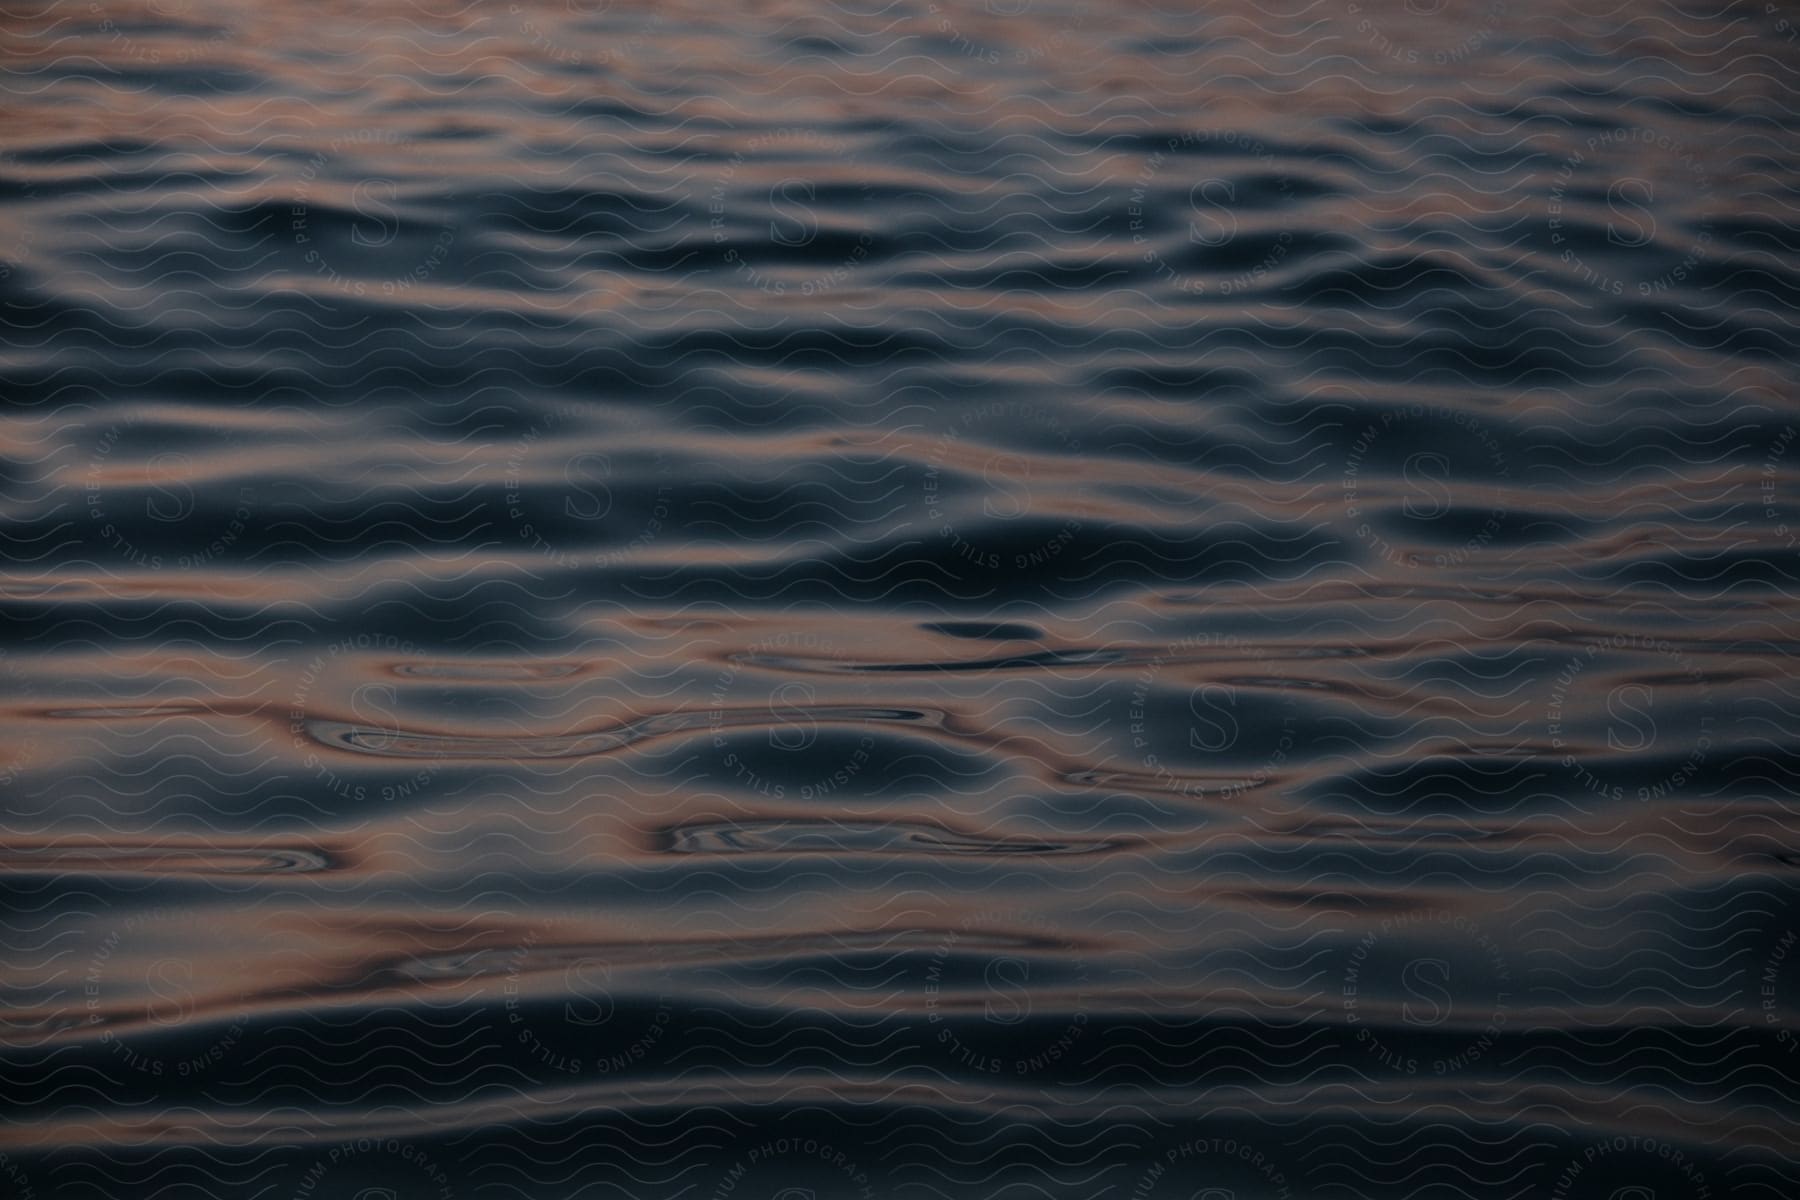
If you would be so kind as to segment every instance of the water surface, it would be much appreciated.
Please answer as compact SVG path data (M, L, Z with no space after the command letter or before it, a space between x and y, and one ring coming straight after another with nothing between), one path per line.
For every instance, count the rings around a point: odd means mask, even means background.
M1783 5L1454 0L1194 5L1165 0L339 3L96 0L5 9L6 119L0 127L0 677L6 1026L0 1194L37 1197L820 1200L830 1197L1781 1199L1796 1189L1800 502L1795 19Z

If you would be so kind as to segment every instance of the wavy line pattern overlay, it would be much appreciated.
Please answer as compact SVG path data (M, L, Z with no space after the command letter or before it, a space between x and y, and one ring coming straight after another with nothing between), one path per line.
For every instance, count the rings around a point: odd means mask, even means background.
M473 0L0 0L0 872L5 1011L0 1050L0 1198L7 1200L1778 1200L1800 1194L1800 104L1800 10L1789 0Z

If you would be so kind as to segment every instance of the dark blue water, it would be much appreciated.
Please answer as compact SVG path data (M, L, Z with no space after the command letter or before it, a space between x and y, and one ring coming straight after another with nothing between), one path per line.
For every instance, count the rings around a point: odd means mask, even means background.
M1160 0L266 2L67 0L0 7L0 509L1 885L0 1195L12 1200L725 1200L1782 1199L1800 1192L1800 522L1798 12L1787 5L1438 0L1202 5Z

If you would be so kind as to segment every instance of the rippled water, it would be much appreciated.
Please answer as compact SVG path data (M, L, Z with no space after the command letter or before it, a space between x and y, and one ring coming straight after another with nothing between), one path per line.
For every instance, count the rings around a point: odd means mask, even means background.
M1800 1184L1800 901L1795 785L1800 776L1800 408L1795 389L1798 13L1787 5L1431 0L1203 5L1160 0L346 3L76 0L1 8L0 314L5 985L0 1195L58 1197L1202 1200L1304 1197L1781 1200Z

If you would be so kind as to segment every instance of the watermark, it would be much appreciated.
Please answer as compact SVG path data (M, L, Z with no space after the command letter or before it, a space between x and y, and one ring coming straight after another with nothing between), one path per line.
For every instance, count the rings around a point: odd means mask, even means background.
M1784 931L1764 963L1757 980L1757 1005L1765 1025L1775 1030L1777 1039L1790 1053L1800 1041L1789 1023L1796 1012L1800 1010L1800 944L1800 934L1793 929Z
M1387 10L1387 5L1372 14L1361 3L1347 3L1344 12L1355 21L1353 28L1360 43L1385 61L1405 65L1459 65L1478 55L1499 34L1511 9L1510 0L1488 0L1485 4L1468 0L1404 0L1398 7L1405 18L1410 37L1405 40L1394 39L1378 16ZM1419 36L1446 33L1454 39L1451 43L1419 46Z
M926 466L916 504L924 523L957 563L981 571L1025 571L1047 564L1067 550L1083 527L1080 518L1060 517L1053 511L1056 484L1036 478L1043 465L1016 449L1022 429L1052 436L1075 469L1082 444L1066 421L1041 406L1025 401L995 401L963 410L924 451ZM958 477L979 479L979 493L966 499L955 485ZM1021 539L1016 532L1033 519L1039 524L1029 536ZM979 519L964 525L963 513Z
M1084 959L1069 954L1066 936L1034 915L1014 911L980 913L967 917L934 948L924 976L925 1011L931 1039L962 1067L986 1074L1023 1077L1039 1073L1077 1055L1098 1053L1100 1036L1091 1026L1082 985L1088 982L1088 967ZM1041 1013L1046 988L1054 987L1060 1001L1073 983L1074 1012ZM979 959L979 979L951 963L952 954Z
M35 762L40 742L40 720L36 712L26 711L10 723L4 755L0 757L0 788L12 788ZM16 656L0 646L0 678L4 683L4 693L10 707L27 709L36 698L36 691L30 677L19 669Z
M398 748L409 735L400 714L400 684L408 675L391 656L422 659L427 656L411 642L387 634L361 634L336 641L314 655L302 670L288 709L290 737L315 785L341 800L394 802L422 793L436 776L437 764L430 761L413 769L402 779L376 786L346 778L320 750L322 745L342 745L346 740L366 754L378 756ZM376 678L357 678L371 659L378 666ZM334 729L342 734L342 739L329 736Z
M0 246L0 279L0 283L10 280L16 271L25 266L37 247L37 238L33 226L27 221L22 226L18 237L11 242L10 246ZM34 188L26 191L14 202L22 208L41 198Z
M769 1139L737 1153L710 1194L711 1200L814 1200L822 1196L875 1200L877 1192L869 1173L847 1154L821 1138L796 1136Z
M1632 1135L1613 1135L1591 1145L1562 1169L1550 1194L1551 1200L1675 1200L1676 1195L1691 1200L1711 1200L1711 1186L1697 1163L1678 1148L1655 1138ZM1654 1188L1642 1182L1647 1178L1655 1180Z
M409 228L399 183L385 172L389 163L413 145L392 130L366 128L338 134L302 160L290 206L290 231L311 276L333 290L358 298L373 295L393 297L430 280L447 262L457 238L457 227L450 221L420 233ZM345 198L340 205L314 200L321 183Z
M1492 1052L1508 1021L1513 980L1510 966L1499 945L1475 923L1458 914L1439 911L1383 919L1353 947L1342 983L1342 1004L1347 1025L1355 1030L1355 1040L1387 1069L1410 1075L1430 1074L1440 1076L1459 1074ZM1479 1024L1472 1036L1437 1057L1421 1057L1402 1044L1449 1031L1452 1021L1471 1015ZM1403 1031L1400 1040L1378 1028L1396 1017ZM1407 943L1421 935L1438 939L1435 945L1421 950ZM1372 996L1381 1010L1371 1018L1364 996ZM1398 1012L1391 1012L1389 996L1398 997Z
M1768 28L1768 35L1761 39L1761 45L1766 48L1771 41L1790 46L1800 37L1800 20L1795 19L1793 6L1785 0L1768 0L1761 9Z
M1656 296L1678 288L1695 274L1715 236L1709 209L1715 198L1715 183L1700 157L1669 135L1653 129L1623 126L1590 136L1559 165L1551 180L1547 209L1550 240L1559 260L1582 282L1609 296ZM1614 272L1601 257L1613 258L1649 247L1659 242L1659 212L1665 222L1677 204L1703 209L1693 248L1652 278L1630 280ZM1605 212L1595 210L1589 222L1597 231L1591 245L1567 222L1577 205L1586 205L1576 193L1604 196Z
M656 540L670 526L672 484L660 481L652 494L639 498L620 495L617 464L624 452L597 435L563 436L567 427L578 429L596 410L577 404L564 404L531 427L512 448L504 466L503 501L518 539L560 568L614 567ZM650 467L659 479L667 476L668 462L663 439L656 440ZM604 536L612 548L578 551L576 533ZM641 413L622 434L633 438L646 427ZM555 472L549 485L535 474L540 470Z
M833 206L823 193L835 185L859 190L855 208L861 225L871 219L871 185L866 172L858 171L856 156L842 154L839 142L808 128L789 127L758 134L739 146L718 171L707 204L709 230L714 246L720 248L719 266L736 284L770 298L796 294L807 297L827 296L851 284L872 253L874 236L870 228L860 228L854 236L829 230L826 223ZM758 219L737 231L728 215L737 207L754 204ZM822 240L835 248L819 250ZM814 270L822 257L829 264Z
M1147 157L1129 193L1127 208L1128 230L1142 260L1158 278L1179 294L1231 296L1258 286L1285 262L1296 244L1292 231L1248 233L1241 228L1239 213L1262 211L1295 198L1294 181L1285 173L1275 174L1272 186L1223 173L1225 157L1253 162L1272 174L1277 172L1276 153L1256 135L1227 130L1181 133ZM1162 238L1152 232L1165 218L1157 209L1167 206L1177 227L1168 240L1194 255L1211 255L1222 261L1219 269L1202 273L1189 271L1170 261ZM1194 161L1214 164L1205 176L1188 183L1184 192L1172 198L1157 183L1164 169L1172 160L1186 161L1200 150L1216 151Z
M629 32L620 38L602 37L589 23L612 15L616 7L614 0L549 0L539 4L508 3L507 12L517 33L526 39L531 49L557 66L612 67L641 57L662 25L660 5L631 7L624 13L630 23Z
M1196 1138L1169 1149L1141 1175L1125 1200L1233 1200L1254 1195L1272 1200L1289 1200L1293 1193L1280 1159L1249 1142L1231 1138Z
M193 961L178 955L157 954L139 957L119 953L151 922L181 927L183 920L162 909L153 909L130 916L123 925L106 934L85 965L82 990L88 1025L98 1029L99 1039L120 1066L156 1078L193 1078L222 1063L241 1042L246 1024L241 1016L200 1050L185 1049L178 1055L156 1053L144 1046L145 1037L118 1030L120 1025L147 1035L188 1027L200 1009Z
M214 50L227 46L232 41L235 31L230 27L214 25L209 19L211 30L204 38L196 38L185 32L175 41L163 43L154 39L134 37L127 29L141 29L146 23L141 19L115 20L108 6L91 2L86 10L100 32L106 36L108 47L114 59L149 65L193 63ZM195 0L146 0L143 10L153 20L173 21L184 24L197 14Z
M1136 675L1129 698L1125 730L1142 767L1160 789L1188 797L1231 801L1267 784L1288 760L1296 745L1298 699L1289 681L1263 674L1273 658L1266 645L1247 643L1232 634L1198 634L1184 637L1147 661ZM1167 667L1184 667L1197 659L1243 664L1248 673L1158 685ZM1271 707L1257 703L1256 695L1272 686L1280 697Z
M1797 431L1793 425L1786 425L1778 433L1761 465L1758 487L1762 518L1771 533L1783 542L1784 548L1792 550L1800 546L1800 530L1789 524L1790 506L1780 494L1780 475L1785 460L1796 439Z
M952 50L952 61L965 61L979 65L1040 65L1050 58L1076 54L1087 17L1082 6L1054 5L1043 0L963 0L962 4L927 2L926 13L932 29ZM1055 6L1061 13L1073 12L1073 21L1046 20L1042 11ZM981 17L974 21L960 20L962 8L978 9ZM1050 32L1019 41L1019 34L1035 35L1046 30ZM989 31L1003 35L997 41Z
M1714 699L1708 678L1682 649L1663 639L1616 633L1591 642L1565 662L1554 677L1542 719L1559 762L1587 792L1606 800L1621 801L1630 796L1642 801L1662 800L1678 792L1698 775L1712 754L1715 720ZM1646 783L1627 784L1605 772L1593 755L1600 753L1640 760L1672 747L1679 757L1674 766ZM1651 657L1656 666L1616 682L1593 669L1600 656L1611 652ZM1671 699L1685 694L1698 700L1698 709ZM1577 731L1582 724L1599 726L1585 739Z
M334 1147L310 1166L291 1195L291 1200L431 1200L452 1200L455 1194L449 1173L422 1149L410 1143L391 1138L361 1138ZM342 1176L347 1170L360 1173L347 1182Z
M1342 502L1353 536L1383 562L1410 567L1452 567L1466 564L1488 549L1501 534L1508 514L1489 494L1512 477L1507 458L1498 440L1474 414L1436 405L1412 405L1386 410L1363 427L1349 445L1342 474ZM1373 519L1377 487L1383 501L1389 492L1398 492L1397 515L1389 504L1381 509L1394 524L1402 521L1419 536L1432 532L1453 547L1436 551L1407 550L1397 546ZM1382 453L1383 443L1392 437L1401 442L1401 450Z
M0 1149L0 1192L9 1200L38 1200L39 1194L31 1177L18 1161L4 1151Z
M824 723L830 719L834 707L821 701L814 683L782 669L782 660L794 656L841 662L847 658L826 636L798 630L764 638L729 658L712 686L707 716L712 746L737 787L768 798L783 799L792 794L805 801L826 798L854 785L870 764L875 739L865 734L824 750ZM766 686L742 679L747 669L770 674Z
M100 543L132 565L159 571L164 568L199 569L230 558L247 548L246 532L255 510L255 486L240 484L231 497L230 507L217 517L199 519L200 499L191 480L197 474L193 458L180 450L160 451L143 460L117 461L115 452L131 439L127 431L140 429L152 422L142 416L106 427L92 447L83 483L84 510ZM178 549L167 554L146 549L133 535L132 527L140 521L164 530ZM113 497L112 492L127 487L142 487L142 499L127 505Z
M654 1009L645 1012L621 1001L614 965L602 953L547 943L536 929L526 935L507 961L502 987L505 1034L527 1054L533 1066L552 1075L615 1074L661 1057L672 1048L674 1015L668 997L659 994ZM533 976L560 980L560 993L534 1005L529 980Z

